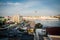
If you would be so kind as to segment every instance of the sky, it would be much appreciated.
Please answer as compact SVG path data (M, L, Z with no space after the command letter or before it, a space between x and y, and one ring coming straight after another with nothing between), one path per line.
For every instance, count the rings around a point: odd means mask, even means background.
M24 16L51 16L60 15L60 0L0 0L0 16L11 16L17 14Z

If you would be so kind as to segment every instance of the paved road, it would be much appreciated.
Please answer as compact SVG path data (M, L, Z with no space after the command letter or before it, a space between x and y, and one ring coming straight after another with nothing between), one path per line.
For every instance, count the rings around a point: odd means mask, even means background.
M11 31L9 30L12 34L15 34L15 37L1 37L0 40L34 40L34 37L32 35L24 34L22 36L18 37L20 32L18 32L20 31L16 29L20 27L19 26L17 27L10 28L13 29ZM60 40L60 38L52 37L52 40ZM18 34L17 36L16 38L16 34ZM5 30L5 32L6 32L6 31Z
M33 40L33 37L29 39L29 36L28 38L27 36L28 39L24 38L26 39L23 39L19 37L15 37L11 38L0 38L0 40ZM52 40L60 40L60 38L58 38L52 37ZM45 38L44 40L46 40Z
M33 36L31 35L25 34L20 37L6 37L0 38L0 40L34 40Z
M0 37L0 40L33 40L33 38L34 40L33 35L29 35L25 33L23 33L18 30L19 26L15 26L14 28L14 26L12 27L8 26L9 29L8 30L4 30L2 33L0 30L0 33L5 34L5 35L8 34L7 36L9 37Z

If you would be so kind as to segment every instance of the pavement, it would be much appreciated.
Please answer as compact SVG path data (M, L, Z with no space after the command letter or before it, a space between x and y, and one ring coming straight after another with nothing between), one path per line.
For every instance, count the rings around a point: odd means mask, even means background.
M52 39L53 40L60 40L60 35L50 35L50 36Z

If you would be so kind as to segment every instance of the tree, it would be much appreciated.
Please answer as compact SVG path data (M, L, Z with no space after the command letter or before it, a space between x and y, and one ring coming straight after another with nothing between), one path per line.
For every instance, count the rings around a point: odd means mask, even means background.
M36 25L35 23L35 28L42 28L43 25L41 23L37 23Z
M5 25L6 19L2 17L0 17L0 26Z

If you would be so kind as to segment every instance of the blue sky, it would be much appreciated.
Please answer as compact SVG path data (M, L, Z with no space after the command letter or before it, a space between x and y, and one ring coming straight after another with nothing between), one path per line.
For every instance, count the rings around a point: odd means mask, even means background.
M60 13L60 0L0 0L0 16L11 16L16 14L20 14L24 16L48 16L59 15Z

